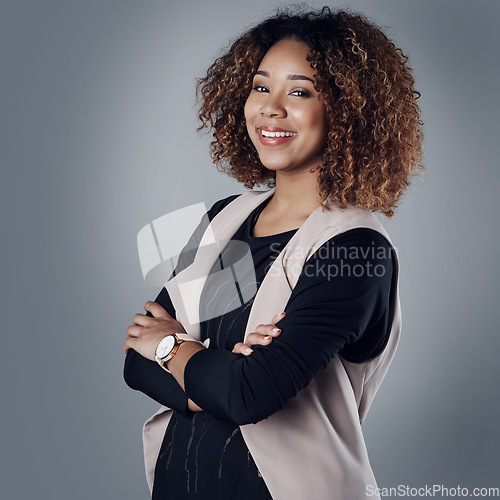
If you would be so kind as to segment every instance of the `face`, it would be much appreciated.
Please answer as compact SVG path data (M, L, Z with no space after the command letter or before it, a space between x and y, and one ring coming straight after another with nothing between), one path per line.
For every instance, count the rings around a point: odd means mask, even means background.
M254 77L252 90L245 104L245 116L248 133L258 153L262 164L269 169L289 173L304 172L320 164L327 133L326 113L323 104L319 101L318 94L314 87L314 72L306 58L310 50L304 43L294 40L286 39L278 42L266 53Z

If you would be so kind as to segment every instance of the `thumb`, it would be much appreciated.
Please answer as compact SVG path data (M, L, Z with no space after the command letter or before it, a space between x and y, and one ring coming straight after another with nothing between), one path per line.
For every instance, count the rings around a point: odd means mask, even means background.
M285 317L286 313L284 312L283 312L279 314L274 316L271 321L271 324L274 325L279 321Z
M149 301L145 304L144 309L147 311L151 313L153 317L158 318L173 319L171 315L159 304L155 302Z

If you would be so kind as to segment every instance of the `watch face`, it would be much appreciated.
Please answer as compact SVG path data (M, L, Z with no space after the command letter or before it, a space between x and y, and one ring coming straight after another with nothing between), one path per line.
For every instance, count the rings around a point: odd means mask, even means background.
M161 340L157 347L156 352L157 357L161 359L163 359L169 355L172 351L175 345L175 338L173 335L169 335Z

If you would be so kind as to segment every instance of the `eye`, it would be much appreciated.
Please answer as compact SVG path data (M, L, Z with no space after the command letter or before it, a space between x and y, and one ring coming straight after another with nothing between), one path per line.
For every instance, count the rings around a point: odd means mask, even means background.
M293 90L290 94L295 96L302 97L310 97L311 95L308 91L304 90L300 90L298 88L297 90Z
M258 92L269 92L269 91L265 86L259 85L254 85L252 89Z

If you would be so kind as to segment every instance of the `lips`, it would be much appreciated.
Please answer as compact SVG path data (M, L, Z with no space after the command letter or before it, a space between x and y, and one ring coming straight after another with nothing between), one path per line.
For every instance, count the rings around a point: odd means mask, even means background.
M257 127L257 132L260 142L264 145L274 146L275 145L279 145L294 139L297 135L296 131L286 130L281 128L275 127Z

